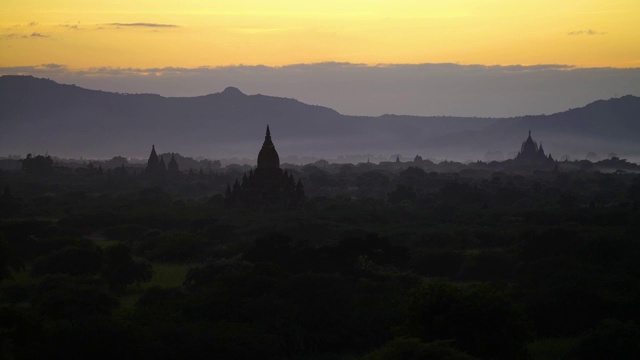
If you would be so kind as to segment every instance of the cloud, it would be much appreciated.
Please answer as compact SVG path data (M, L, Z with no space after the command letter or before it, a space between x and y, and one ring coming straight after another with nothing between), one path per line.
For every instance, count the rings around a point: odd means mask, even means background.
M573 31L566 33L569 35L603 35L607 33L605 32L601 32L590 29L586 29L588 30L583 30Z
M2 38L5 39L14 39L27 38L27 36L22 34L12 33L8 33L10 34L6 34L2 35Z
M19 24L12 25L11 27L13 28L30 27L34 27L39 25L39 23L34 21L31 21L31 22Z
M49 64L44 64L40 65L40 67L45 69L52 70L67 70L68 68L67 66L59 64L51 63L47 63Z
M245 26L243 27L236 27L228 28L228 30L233 32L240 33L250 34L271 33L280 33L290 31L303 29L299 27L259 27Z
M105 25L117 27L138 27L159 28L176 28L180 26L172 24L149 23L140 22L138 23L113 23L103 24Z
M38 32L34 32L29 35L25 34L12 33L1 35L0 39L10 40L17 39L39 39L50 38L50 36Z
M32 75L38 77L53 77L62 75L66 73L68 69L66 65L51 63L45 64L30 66L0 67L0 75Z
M71 25L69 24L62 24L57 26L62 27L73 30L80 30L78 24Z

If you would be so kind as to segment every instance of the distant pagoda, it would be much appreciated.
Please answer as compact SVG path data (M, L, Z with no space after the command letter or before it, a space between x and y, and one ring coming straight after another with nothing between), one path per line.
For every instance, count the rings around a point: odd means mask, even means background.
M172 152L171 158L167 166L167 169L169 173L178 173L180 172L178 164L175 158L175 156Z
M159 166L160 172L164 174L165 172L166 174L167 168L165 162L162 155L161 157L160 155Z
M269 126L267 127L264 143L258 155L256 168L249 171L248 175L244 174L241 183L236 179L233 186L228 184L225 194L225 204L229 207L244 207L270 209L279 209L294 208L301 205L304 200L304 186L300 180L296 182L291 173L280 168L279 156L272 141Z
M159 176L165 174L166 168L164 161L161 156L160 159L156 152L154 144L152 145L152 149L149 157L144 171L145 175L153 177Z
M279 157L271 138L270 129L268 125L267 126L266 133L264 142L258 156L257 163L257 169L263 169L263 171L273 171L265 169L280 169L280 164Z
M525 165L534 165L538 166L545 165L553 165L555 162L551 155L552 154L546 155L542 146L542 144L538 145L531 137L531 130L529 130L528 136L526 140L522 143L520 152L519 152L514 160L517 163Z

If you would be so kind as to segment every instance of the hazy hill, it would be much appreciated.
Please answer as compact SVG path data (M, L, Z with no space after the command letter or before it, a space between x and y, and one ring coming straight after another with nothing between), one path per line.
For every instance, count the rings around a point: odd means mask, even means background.
M640 153L640 98L630 96L592 103L584 107L555 114L502 119L385 115L378 117L346 116L326 107L304 104L294 99L257 95L246 95L236 88L228 88L220 93L188 98L169 98L148 94L122 94L91 90L27 76L2 76L0 82L0 155L50 152L62 156L146 156L152 143L160 151L212 157L256 156L261 144L266 124L270 123L277 148L284 155L305 155L328 156L345 153L397 153L465 159L481 158L488 150L517 151L529 128L534 132L534 137L545 145L545 149L555 154L568 153L584 155L586 151L629 153Z
M481 132L485 138L508 138L517 133L524 133L530 128L538 141L542 141L546 149L560 155L566 153L575 153L584 156L587 151L597 151L602 157L608 152L614 152L637 156L640 152L640 98L628 95L620 98L596 101L583 107L549 115L528 116L510 119L503 119L486 128Z

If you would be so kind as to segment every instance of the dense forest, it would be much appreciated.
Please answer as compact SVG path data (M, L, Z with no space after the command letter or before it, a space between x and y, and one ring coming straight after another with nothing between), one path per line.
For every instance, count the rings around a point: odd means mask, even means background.
M89 164L70 167L42 155L20 160L20 168L0 171L0 330L0 359L579 359L637 359L640 351L640 181L637 165L615 158L593 163L588 161L560 162L550 169L528 169L510 161L468 164L424 161L347 165L323 161L303 166L283 165L292 176L303 183L306 198L294 208L225 206L225 189L252 168L238 165L197 169L152 178L141 173L143 168Z

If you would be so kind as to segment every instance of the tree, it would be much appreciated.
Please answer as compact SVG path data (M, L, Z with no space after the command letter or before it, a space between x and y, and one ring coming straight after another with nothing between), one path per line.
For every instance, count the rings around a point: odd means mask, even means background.
M291 245L291 239L289 236L276 232L271 232L256 239L254 247L248 250L245 256L246 260L256 263L271 263L276 264L286 269L291 267L291 262L296 260L292 257L293 251Z
M41 155L33 156L29 153L25 159L21 160L22 166L22 170L28 174L37 175L46 175L52 172L53 168L53 160L50 155L45 156Z
M407 329L410 336L418 338L425 342L444 340L452 340L455 347L480 358L497 359L513 359L526 357L526 342L529 334L522 310L503 293L485 285L455 285L443 282L430 282L417 287L410 296Z
M73 276L84 275L93 275L99 273L103 265L104 257L102 253L94 247L69 246L53 252L45 256L38 258L33 265L32 271L32 275L37 276L41 276L47 274L65 274Z
M381 348L362 357L361 360L379 360L394 359L417 360L425 359L442 360L471 360L476 359L451 347L450 341L441 341L430 343L422 343L419 339L411 338L397 338L390 341Z
M83 319L109 316L118 305L118 300L107 291L102 280L91 277L71 277L62 275L48 276L36 286L32 306L38 313L47 318L55 320L65 320L73 323Z
M23 269L24 267L22 263L16 256L15 251L11 244L5 240L0 236L0 282L4 279L11 278L11 273L14 271L18 271Z
M276 296L284 306L285 312L275 322L284 326L278 330L284 335L292 353L298 355L313 353L332 352L338 352L350 349L354 335L353 328L353 319L355 300L353 289L342 277L336 275L316 274L312 273L293 276L278 288Z
M135 261L131 255L131 248L127 245L121 243L108 247L106 250L105 266L102 272L101 276L108 282L112 289L119 290L123 290L129 285L135 283L137 284L150 281L153 274L151 265L145 262L139 261Z
M630 359L637 359L640 352L640 329L632 322L623 322L613 319L608 319L603 321L600 325L584 334L574 351L572 358L580 360L611 359L623 360Z

